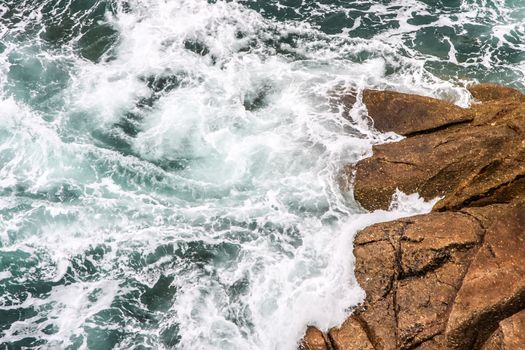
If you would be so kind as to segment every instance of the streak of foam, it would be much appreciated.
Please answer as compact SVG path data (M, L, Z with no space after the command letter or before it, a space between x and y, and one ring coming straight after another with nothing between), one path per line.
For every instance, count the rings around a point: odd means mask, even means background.
M340 323L364 296L353 275L352 239L358 230L370 224L430 210L432 203L425 203L416 195L396 194L392 210L365 213L348 193L341 193L338 182L341 166L369 155L373 144L398 140L399 135L379 133L371 127L361 96L364 88L392 89L448 99L466 107L470 95L460 84L443 80L428 71L426 64L436 58L406 46L420 26L409 24L414 13L429 14L429 6L414 0L371 5L340 34L326 34L310 21L282 21L262 15L242 2L191 0L173 1L90 1L85 12L73 12L74 0L64 8L45 1L36 6L30 1L21 2L21 20L0 27L0 35L6 47L0 54L0 256L8 257L0 266L0 287L10 291L0 297L0 311L8 315L18 308L27 312L0 330L1 342L41 342L43 348L135 347L197 349L295 349L306 325L314 324L325 330ZM96 23L110 26L119 36L100 56L84 54L79 45ZM368 39L352 37L372 14L386 18L395 6L398 27L387 29ZM76 22L58 47L45 38L46 29L70 9ZM337 5L309 5L293 10L295 16L321 16L341 8ZM501 42L521 47L508 36L524 32L520 24L502 24L493 31ZM42 100L39 93L57 82L47 74L64 67L64 87ZM11 72L19 67L38 73L38 85L28 87ZM465 9L458 17L460 23L471 23L479 7ZM351 92L358 96L354 107L342 105L339 97ZM446 12L433 25L458 26ZM454 51L451 37L448 61L462 65ZM492 9L484 16L500 18L509 15ZM490 49L485 59L488 65L495 63ZM33 293L24 293L26 286L36 286ZM8 12L0 4L0 18ZM95 16L104 4L105 14ZM279 2L279 11L289 7Z

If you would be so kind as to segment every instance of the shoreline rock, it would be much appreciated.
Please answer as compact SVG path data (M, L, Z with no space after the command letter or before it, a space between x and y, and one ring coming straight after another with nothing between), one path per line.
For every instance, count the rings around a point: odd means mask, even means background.
M418 193L426 199L442 196L431 213L373 225L358 233L354 241L355 273L357 280L366 293L366 299L342 325L324 334L317 329L308 331L324 341L324 347L310 347L315 350L328 349L407 349L504 350L525 349L525 96L516 90L491 84L470 87L471 94L480 102L467 109L461 109L446 102L423 97L391 92L365 91L363 100L376 127L382 131L395 131L408 137L398 142L375 146L372 156L346 168L347 175L355 171L354 196L368 210L387 209L397 187L405 193ZM302 346L308 350L310 338L307 333Z
M398 111L397 120L406 112L410 120L417 120L417 116L424 118L436 119L437 123L427 120L426 125L439 125L438 129L432 128L429 132L408 137L398 142L374 146L372 156L346 168L347 172L356 171L354 193L356 200L367 210L388 209L392 196L397 188L406 193L418 193L427 200L442 196L446 196L436 204L435 210L455 210L467 206L479 206L494 203L507 202L525 190L525 103L523 95L517 97L509 93L505 87L502 93L493 92L493 95L511 96L474 105L470 108L460 111L452 104L418 96L387 92L380 98L375 98L372 118L379 114L384 118L392 118L391 105L395 104L403 106L404 110ZM451 120L459 113L470 116L470 120L442 126L441 119ZM473 91L483 91L486 98L485 86L475 87ZM421 113L425 104L429 104L429 113ZM439 115L438 106L442 107L442 112L445 117L434 117ZM399 132L396 127L380 130ZM417 107L410 109L413 103Z

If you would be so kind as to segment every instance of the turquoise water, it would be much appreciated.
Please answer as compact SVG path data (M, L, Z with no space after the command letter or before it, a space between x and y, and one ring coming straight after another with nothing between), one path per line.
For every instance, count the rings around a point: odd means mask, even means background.
M392 211L366 213L338 186L341 167L369 155L373 144L398 139L397 135L377 133L366 119L366 110L359 103L350 110L338 101L346 92L370 88L393 89L446 99L466 107L471 99L464 85L477 81L498 82L525 90L525 5L524 1L372 1L30 0L4 0L0 5L0 349L294 349L308 323L325 329L339 324L364 295L353 277L352 237L357 230L372 223L430 209L431 204L401 193Z

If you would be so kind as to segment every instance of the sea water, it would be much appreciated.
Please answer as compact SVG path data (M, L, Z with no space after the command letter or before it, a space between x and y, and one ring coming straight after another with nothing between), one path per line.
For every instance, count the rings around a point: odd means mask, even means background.
M308 324L325 329L338 325L365 296L353 276L352 240L356 232L367 225L431 210L432 203L399 192L390 211L365 212L340 185L342 168L371 154L372 145L401 139L397 134L376 132L359 97L364 88L388 89L436 97L467 107L472 100L464 86L477 81L491 81L525 89L525 2L521 0L257 0L235 1L175 0L1 0L0 9L0 349L295 349ZM356 92L359 100L354 107L341 104L341 96Z

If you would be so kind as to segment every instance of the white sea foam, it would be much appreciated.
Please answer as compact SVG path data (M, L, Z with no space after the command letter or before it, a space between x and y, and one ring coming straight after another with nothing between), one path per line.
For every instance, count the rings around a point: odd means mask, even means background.
M116 0L116 11L104 17L118 32L119 42L96 63L74 53L81 34L58 51L46 48L37 58L43 76L60 61L69 67L67 86L56 99L64 104L56 108L32 104L32 96L20 96L11 87L10 65L20 64L9 55L44 44L40 39L18 46L9 41L0 56L0 163L0 253L20 255L21 272L11 265L0 273L0 282L46 285L50 291L36 295L6 295L0 299L0 309L33 308L38 314L12 323L0 336L5 343L32 337L45 341L45 348L64 348L78 341L82 349L104 332L122 331L114 347L124 349L141 344L155 348L208 349L295 349L308 323L324 329L340 324L364 296L353 275L352 239L357 231L371 224L431 210L432 202L424 202L415 194L396 193L391 211L364 212L348 193L342 193L337 183L342 166L370 155L373 144L400 140L399 135L375 131L359 98L364 88L392 89L448 99L467 107L471 97L463 87L430 74L425 65L434 59L405 45L419 27L458 25L448 13L440 14L437 23L416 26L409 23L414 13L429 14L428 6L416 0L371 6L342 33L349 34L363 27L367 14L387 15L395 5L398 27L384 31L369 40L323 33L307 22L279 21L266 18L239 2ZM162 307L151 306L143 297L167 276L172 278L158 298L169 297ZM0 26L4 38L20 33L41 19L41 5L34 10L31 21L21 21L7 32ZM523 26L515 23L494 28L494 35L503 43L512 32L523 33ZM479 8L466 8L458 16L460 23L472 23ZM356 92L359 100L351 109L339 101L348 91ZM470 64L459 60L450 39L449 63ZM161 340L167 331L180 338L175 344ZM126 119L137 129L133 132L122 131ZM334 10L334 6L319 6L316 13ZM493 53L488 51L487 64L494 64ZM487 16L503 16L492 11Z

